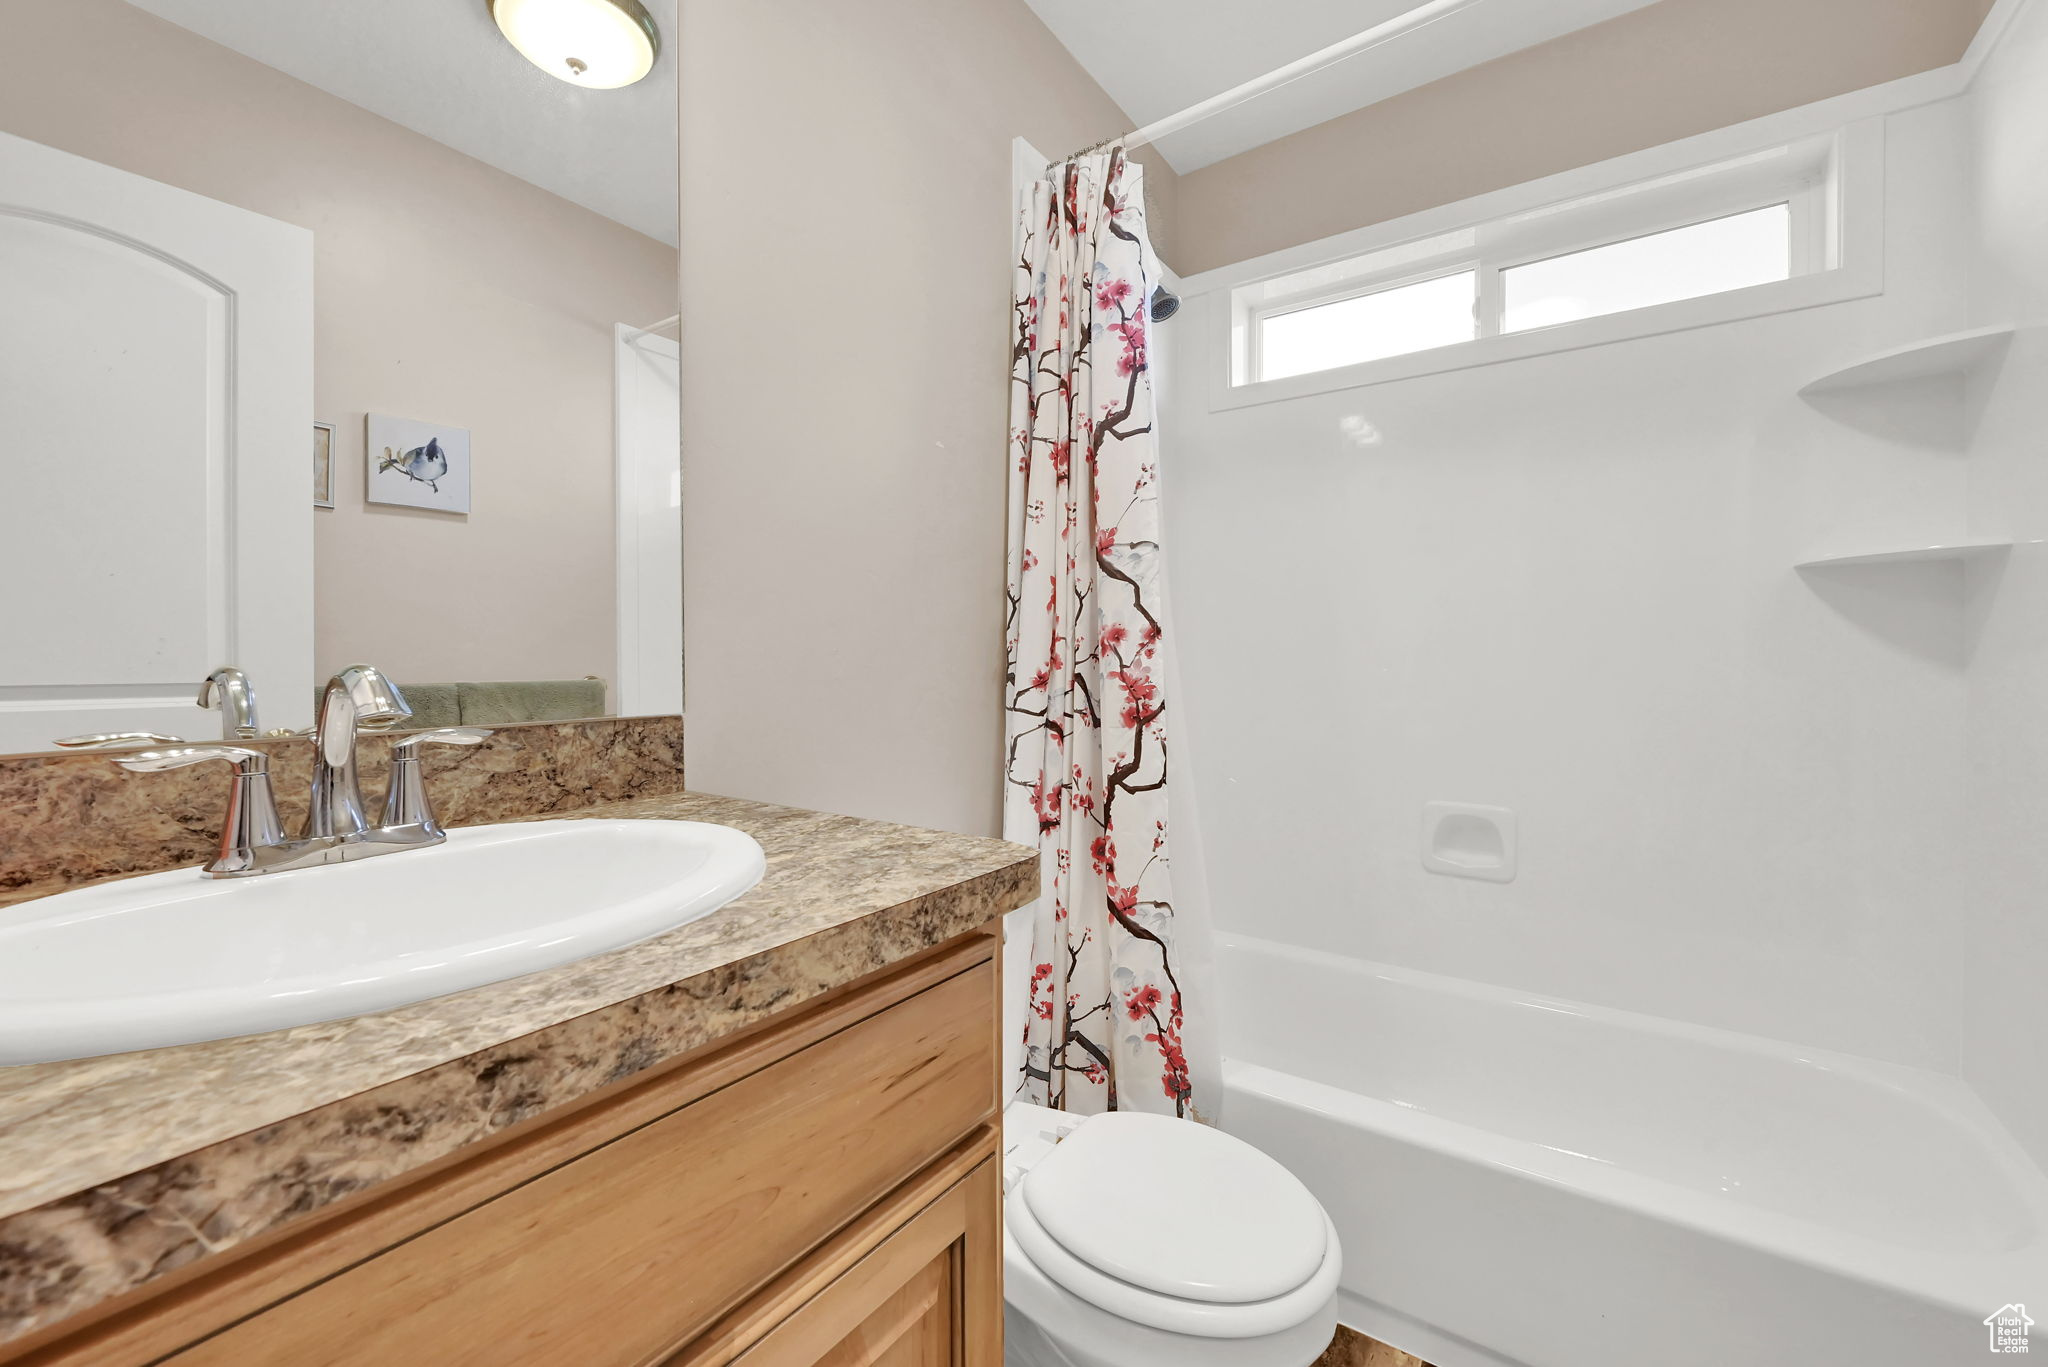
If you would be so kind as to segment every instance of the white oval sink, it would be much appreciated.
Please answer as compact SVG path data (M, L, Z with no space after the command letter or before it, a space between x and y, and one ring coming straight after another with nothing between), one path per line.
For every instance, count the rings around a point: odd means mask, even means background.
M444 844L351 863L236 879L206 879L190 868L94 886L0 910L0 1064L44 1062L231 1037L384 1010L568 963L652 937L707 915L756 885L765 867L763 851L748 834L720 825L658 820L561 820L454 829Z

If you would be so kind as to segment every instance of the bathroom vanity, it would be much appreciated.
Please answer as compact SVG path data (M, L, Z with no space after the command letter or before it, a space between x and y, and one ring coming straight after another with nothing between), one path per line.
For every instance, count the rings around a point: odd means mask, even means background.
M997 919L1035 892L1036 856L1005 843L677 792L548 815L728 823L761 841L769 866L759 887L711 915L653 940L543 973L352 1020L180 1047L0 1071L0 1364L78 1367L363 1364L789 1365L998 1366L1002 1357Z

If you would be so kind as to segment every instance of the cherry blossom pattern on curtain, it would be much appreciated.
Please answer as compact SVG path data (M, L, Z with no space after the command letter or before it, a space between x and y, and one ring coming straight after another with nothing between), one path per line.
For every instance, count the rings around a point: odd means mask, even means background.
M1041 850L1043 885L1034 920L1022 1087L1023 1098L1080 1113L1125 1108L1194 1116L1197 1108L1182 1042L1183 1000L1176 974L1173 894L1168 856L1166 699L1154 394L1147 359L1148 303L1157 273L1143 218L1142 172L1118 148L1065 163L1036 185L1023 212L1014 311L1008 570L1005 827L1008 837Z

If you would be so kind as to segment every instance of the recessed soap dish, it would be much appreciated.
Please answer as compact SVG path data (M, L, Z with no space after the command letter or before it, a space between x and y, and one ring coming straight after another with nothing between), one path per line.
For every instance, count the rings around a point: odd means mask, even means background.
M1498 806L1434 801L1425 803L1423 810L1422 861L1425 870L1445 875L1505 883L1515 879L1517 866L1517 831L1514 811Z

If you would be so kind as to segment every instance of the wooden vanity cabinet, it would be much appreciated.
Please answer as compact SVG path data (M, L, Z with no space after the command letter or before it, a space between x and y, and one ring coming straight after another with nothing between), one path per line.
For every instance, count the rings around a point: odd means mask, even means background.
M751 1313L737 1318L730 1333L713 1333L663 1364L672 1367L730 1363L743 1367L934 1367L938 1364L1001 1364L1000 1168L997 1160L985 1159L904 1220L904 1213L928 1192L914 1193L895 1209L875 1214L872 1242L845 1258L826 1258L798 1279L807 1285L780 1288Z
M783 1014L748 1032L612 1088L564 1115L540 1119L412 1178L380 1187L277 1238L211 1259L24 1356L0 1350L0 1363L106 1367L541 1367L1001 1367L1002 1332L997 952L993 933L978 933Z

